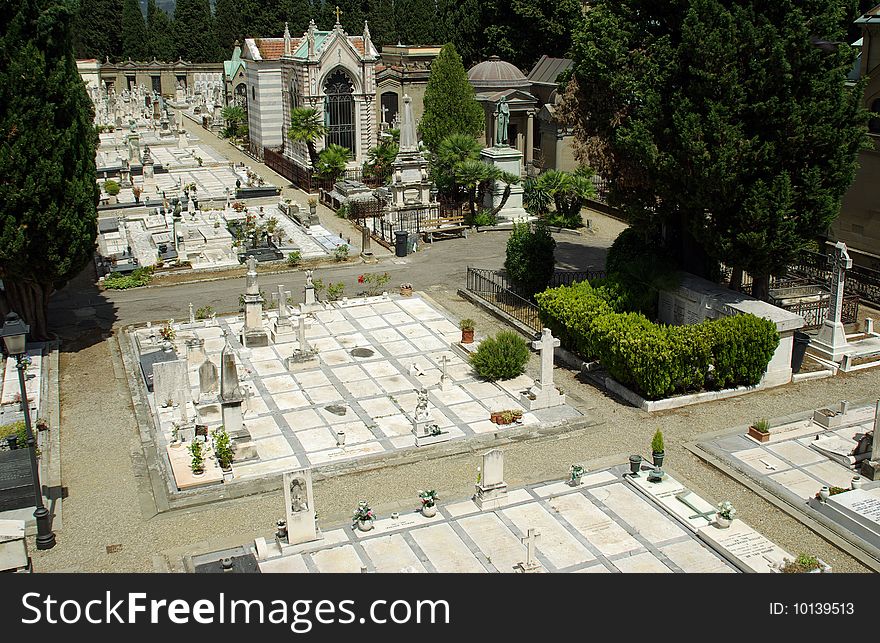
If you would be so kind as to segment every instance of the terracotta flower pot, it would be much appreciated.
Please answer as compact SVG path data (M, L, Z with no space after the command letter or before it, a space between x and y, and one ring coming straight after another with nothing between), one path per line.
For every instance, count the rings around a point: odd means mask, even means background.
M474 339L474 329L462 329L462 333L461 342L462 344L466 344L473 343Z
M748 435L753 438L761 442L765 442L769 441L770 437L770 433L763 433L757 430L754 426L750 426L748 430Z
M409 288L401 288L400 293L403 296L408 296L406 297L412 296L413 292L413 289Z

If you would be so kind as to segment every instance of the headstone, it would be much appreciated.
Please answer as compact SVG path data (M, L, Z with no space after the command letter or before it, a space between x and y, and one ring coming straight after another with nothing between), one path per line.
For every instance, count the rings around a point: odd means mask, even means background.
M187 339L185 343L187 351L187 368L192 369L199 368L205 360L206 356L204 348L204 339L193 337L194 338Z
M559 406L565 403L565 395L560 393L553 384L553 371L554 349L560 345L560 341L552 336L550 328L543 328L540 339L532 342L532 347L540 352L541 365L539 378L529 390L521 395L521 402L528 410L535 410Z
M216 396L218 389L218 374L216 365L210 360L206 358L199 368L199 381L200 399L205 400Z
M239 381L234 351L227 336L227 342L221 354L221 370L220 391L222 420L226 432L231 435L241 431L243 427L243 416L241 406L243 401L243 397Z
M827 317L811 345L819 355L836 362L841 361L848 347L845 328L841 320L846 270L852 268L853 263L848 253L846 243L838 241L829 257L829 262L832 266L831 293Z
M286 511L288 544L293 545L313 541L319 538L317 527L310 469L303 469L283 474L283 486Z
M29 565L29 559L25 531L25 520L0 520L0 572L14 572L27 569Z
M269 346L269 337L263 325L263 298L260 293L257 281L256 260L251 254L247 261L248 270L246 291L244 295L245 309L245 321L241 336L241 344L247 348Z
M425 446L445 441L451 438L451 434L447 431L442 431L439 426L431 417L428 408L428 391L423 387L417 394L417 403L414 415L413 424L413 430L416 446Z
M444 354L441 358L441 370L440 383L441 391L446 392L450 391L452 387L452 383L450 378L449 378L447 369L448 365L448 357Z
M867 461L863 461L861 467L861 474L866 477L872 480L880 480L880 437L878 434L880 427L880 400L876 402L872 435L872 445L871 456Z
M297 323L297 348L293 350L293 354L286 359L286 365L289 371L294 371L304 367L303 365L313 362L317 357L317 350L309 345L306 335L306 316L300 313Z
M188 391L190 387L189 382L186 361L179 359L154 363L152 368L154 398L158 406L170 399L174 399L175 393L182 389Z
M521 542L526 545L527 551L527 555L526 560L518 564L518 571L525 573L533 573L540 570L541 566L536 557L536 543L541 534L535 528L527 528L527 537L521 538Z
M499 449L493 449L483 455L481 479L476 486L475 502L481 510L489 510L498 508L507 502L507 485L504 481L503 465L504 467L503 452Z
M316 308L317 302L312 275L313 274L311 270L305 270L306 278L306 282L304 288L304 302L300 308L301 312L311 312Z

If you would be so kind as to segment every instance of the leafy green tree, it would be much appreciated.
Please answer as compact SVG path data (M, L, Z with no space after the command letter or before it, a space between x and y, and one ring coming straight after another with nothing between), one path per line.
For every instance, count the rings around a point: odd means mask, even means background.
M103 62L107 56L112 60L118 60L122 53L121 35L122 31L123 0L80 0L79 7L73 27L75 47L75 55L79 58L95 58Z
M147 9L147 34L149 45L149 58L168 62L176 60L172 20L166 11L156 5L156 0L148 0Z
M16 311L30 326L30 340L49 339L47 319L49 297L92 260L97 230L96 208L100 192L96 180L95 156L98 137L93 123L94 111L76 67L71 30L77 6L72 0L13 0L0 15L0 131L4 145L0 146L0 275L4 285L3 312Z
M435 43L435 33L437 18L435 0L396 0L394 4L395 14L395 25L398 37L404 45L426 45Z
M138 0L124 0L122 15L122 54L124 58L129 58L135 61L143 61L148 59L150 47L144 17Z
M175 45L178 56L192 62L215 62L221 60L223 55L220 51L217 41L209 0L176 0L174 16L174 29Z
M316 109L299 107L291 110L290 126L288 130L288 136L293 142L306 143L312 167L317 167L318 157L315 143L327 133L322 116Z
M608 199L623 210L648 239L660 236L687 269L710 277L718 259L753 276L755 297L766 298L771 274L781 272L807 243L826 229L839 210L840 199L855 175L857 151L864 145L866 116L861 105L863 86L847 87L846 78L854 59L853 48L844 43L815 47L816 39L835 44L843 39L848 0L780 0L775 2L704 0L650 2L643 0L599 0L593 4L574 36L576 108L569 111L582 144L593 149L603 174L615 177Z
M524 223L516 223L507 242L506 255L504 266L508 276L520 289L525 296L530 297L545 289L554 272L555 266L554 254L556 243L546 226L540 221L534 224Z
M447 43L442 48L439 55L432 64L431 73L425 90L424 103L424 113L419 127L422 139L430 151L436 151L442 140L452 134L464 134L475 138L483 132L485 117L483 109L474 98L474 90L468 79L460 57L453 44Z
M319 177L329 179L334 182L344 173L347 163L351 161L353 157L351 150L340 145L336 144L330 144L319 153L317 165L315 165L316 173Z

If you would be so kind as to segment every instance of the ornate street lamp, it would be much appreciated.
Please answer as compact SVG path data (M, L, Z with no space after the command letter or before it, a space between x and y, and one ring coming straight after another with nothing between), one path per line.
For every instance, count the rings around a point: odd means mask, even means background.
M0 333L7 352L11 356L16 357L22 405L24 415L28 446L30 454L36 508L34 514L37 526L36 546L38 550L45 550L54 547L56 543L55 536L51 528L51 517L43 502L42 486L40 481L38 464L36 454L36 442L32 429L25 383L25 373L27 366L25 361L26 339L30 327L14 312L10 312L6 317Z

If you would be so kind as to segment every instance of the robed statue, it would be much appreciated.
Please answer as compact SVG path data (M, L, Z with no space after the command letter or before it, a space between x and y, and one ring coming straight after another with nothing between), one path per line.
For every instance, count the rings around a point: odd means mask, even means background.
M508 129L510 118L510 109L506 97L502 97L497 106L496 114L497 122L497 126L495 147L508 146Z

